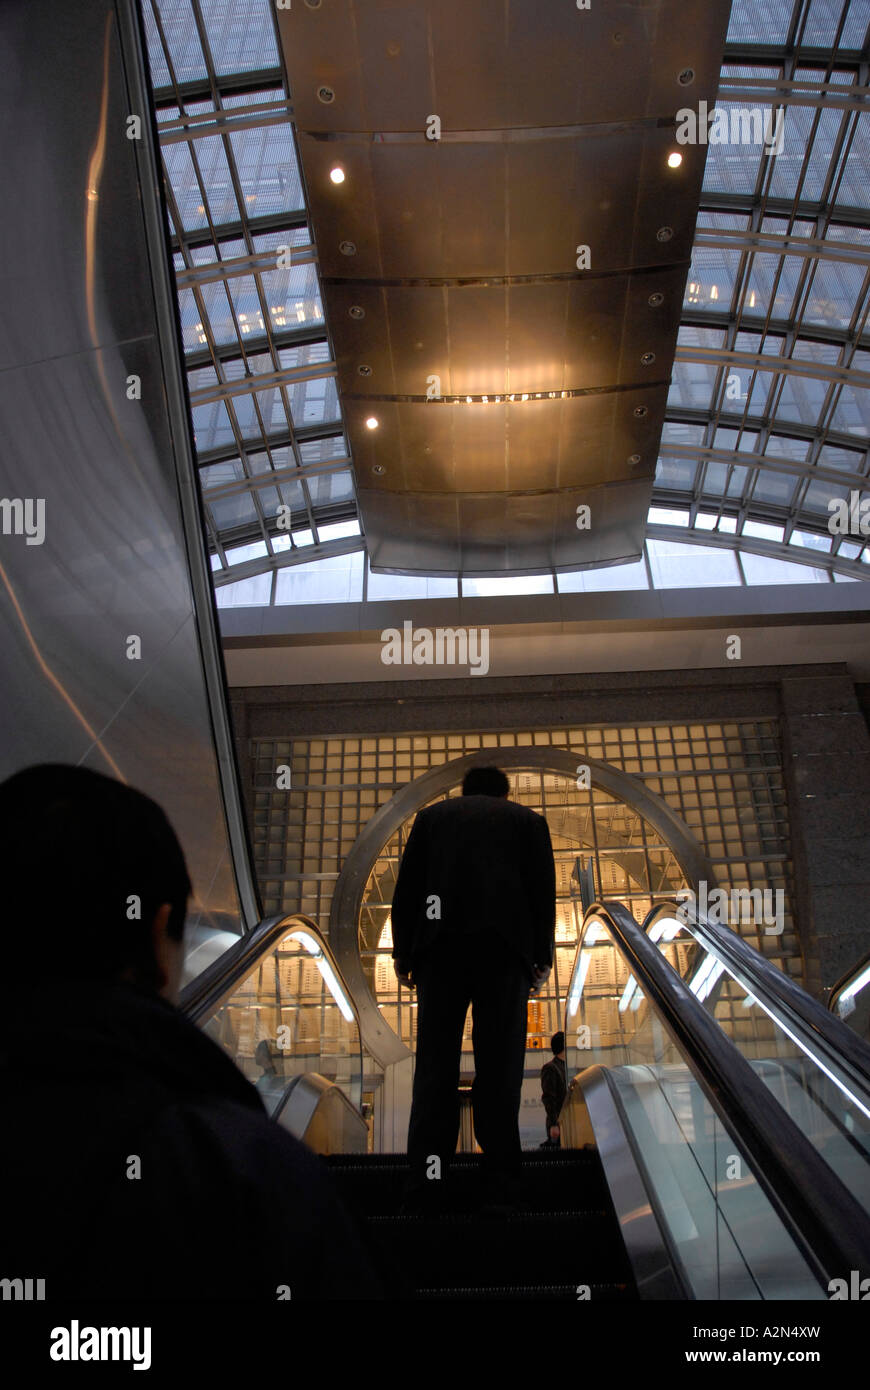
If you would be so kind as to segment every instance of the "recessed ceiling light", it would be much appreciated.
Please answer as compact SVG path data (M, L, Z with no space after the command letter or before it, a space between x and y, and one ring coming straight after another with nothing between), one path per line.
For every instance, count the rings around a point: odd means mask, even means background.
M330 178L333 183L338 185L345 181L345 172L341 166L334 166L330 172Z
M373 416L369 416L365 422L366 426L369 430L373 430L377 428L379 423L378 419Z
M682 163L682 154L674 150L668 157L668 166L671 168L678 168Z

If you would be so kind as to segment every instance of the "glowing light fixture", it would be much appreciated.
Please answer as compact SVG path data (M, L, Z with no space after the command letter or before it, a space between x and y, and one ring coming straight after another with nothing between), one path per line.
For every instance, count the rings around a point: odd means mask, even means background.
M365 422L366 426L369 430L373 430L377 428L379 423L378 419L373 416L369 416Z
M341 166L334 166L330 172L330 179L334 184L339 185L345 181L345 172Z
M326 986L346 1021L354 1022L353 1009L332 968L316 940L304 931L295 931L289 934L289 939L295 939L313 957Z
M683 158L682 154L674 150L668 157L668 166L673 169L680 167L682 163Z

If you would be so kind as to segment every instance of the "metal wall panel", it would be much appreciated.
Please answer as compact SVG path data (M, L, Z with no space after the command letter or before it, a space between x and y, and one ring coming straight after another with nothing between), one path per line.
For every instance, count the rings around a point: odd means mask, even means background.
M497 573L638 559L649 503L703 176L705 148L686 145L680 166L672 168L678 109L714 99L728 15L720 0L620 0L586 9L531 0L416 0L402 7L380 0L328 0L278 12L341 390L372 568L429 572ZM572 524L592 488L600 504L588 532Z
M230 844L232 834L247 918L256 906L239 831L240 805L224 806L233 796L232 775L216 751L227 744L228 724L215 662L217 649L202 537L196 534L188 428L175 359L175 320L169 317L157 185L133 5L105 0L43 0L38 24L27 0L7 0L0 12L0 112L7 194L0 222L0 496L11 501L0 542L0 640L3 652L3 733L0 742L0 777L33 763L57 761L93 767L142 789L163 805L183 844L194 885L196 924L241 929L240 901ZM27 536L16 523L16 500L44 510L44 536ZM141 117L141 139L128 139L129 116ZM152 280L155 256L166 287Z

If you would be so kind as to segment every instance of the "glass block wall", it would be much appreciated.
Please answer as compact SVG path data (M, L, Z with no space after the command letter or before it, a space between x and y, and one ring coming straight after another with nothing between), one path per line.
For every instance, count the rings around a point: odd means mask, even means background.
M769 935L751 923L739 927L750 942L800 981L803 966L791 916L792 883L788 821L778 729L774 721L743 721L731 723L542 729L491 733L438 733L250 741L255 780L254 850L266 912L305 912L327 932L334 884L353 843L376 811L411 779L464 754L490 751L495 764L501 748L549 746L606 762L639 778L685 820L713 864L720 887L784 890L785 926L782 935ZM578 887L572 876L577 858L593 861L597 892L625 900L640 921L654 902L672 896L685 882L670 850L656 830L633 809L598 789L582 790L564 773L510 770L511 796L547 816L557 863L557 953L547 993L529 1005L529 1047L544 1047L558 1024L557 999L567 988L581 914ZM410 825L409 820L382 850L368 881L359 929L363 967L386 1020L409 1045L414 1045L414 996L399 990L392 970L389 910L398 862Z

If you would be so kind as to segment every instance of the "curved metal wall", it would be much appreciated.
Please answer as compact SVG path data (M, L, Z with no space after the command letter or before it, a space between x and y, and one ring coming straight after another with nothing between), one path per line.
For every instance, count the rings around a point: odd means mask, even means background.
M205 552L178 351L150 111L146 100L138 19L131 0L42 0L37 19L28 0L5 0L0 13L0 118L6 178L0 240L0 638L3 654L0 777L35 762L59 761L90 766L138 786L163 805L181 839L193 879L198 921L238 929L258 916L224 696L222 665Z

